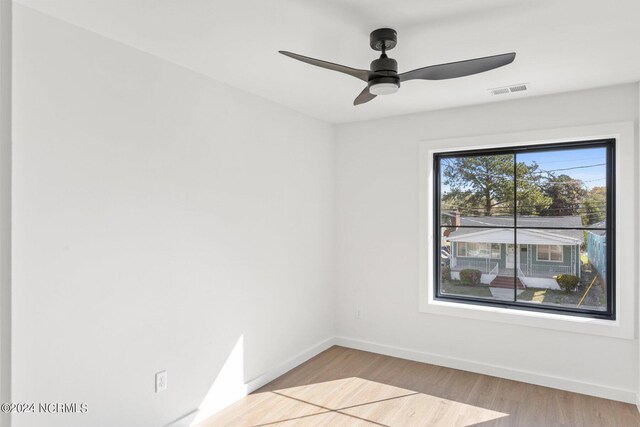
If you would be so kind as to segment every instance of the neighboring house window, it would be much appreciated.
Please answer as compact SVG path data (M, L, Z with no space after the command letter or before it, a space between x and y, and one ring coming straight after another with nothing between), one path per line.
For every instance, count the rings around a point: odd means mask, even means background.
M486 258L491 257L493 258L489 244L485 243L467 242L459 242L457 250L457 257L463 257Z
M500 244L495 244L467 242L460 242L457 247L457 257L467 257L484 258L501 259Z
M563 247L559 245L537 245L537 261L542 261L563 262Z
M457 245L457 256L460 257L466 257L467 255L467 243L465 242L459 242Z
M492 245L491 243L491 258L496 259L500 259L501 257L501 246L502 245L493 243Z
M434 247L439 258L442 247L457 247L450 257L438 260L434 274L435 298L472 304L489 305L538 311L551 311L599 318L614 319L613 282L613 241L614 139L577 142L451 152L434 154L435 227L438 231Z

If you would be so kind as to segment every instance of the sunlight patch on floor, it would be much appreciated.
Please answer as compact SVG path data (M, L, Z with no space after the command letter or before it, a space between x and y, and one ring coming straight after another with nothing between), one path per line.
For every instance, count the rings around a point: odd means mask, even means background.
M198 425L197 427L231 426L360 426L468 426L501 418L508 414L447 399L356 377L323 382L250 395Z

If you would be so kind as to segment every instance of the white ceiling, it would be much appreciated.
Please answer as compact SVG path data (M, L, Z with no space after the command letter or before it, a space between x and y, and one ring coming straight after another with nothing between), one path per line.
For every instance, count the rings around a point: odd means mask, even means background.
M328 122L337 123L379 118L387 116L590 88L640 80L640 0L634 0L481 0L71 0L17 0L17 2L211 77ZM396 94L377 98L370 103L355 107L351 103L364 86L363 82L349 76L304 64L278 54L277 50L285 50L358 68L367 68L377 53L370 49L368 37L370 30L390 26L398 31L398 46L388 54L398 61L400 72L429 65L516 51L518 56L513 64L487 73L446 81L407 81ZM527 82L531 89L525 93L491 96L486 89Z

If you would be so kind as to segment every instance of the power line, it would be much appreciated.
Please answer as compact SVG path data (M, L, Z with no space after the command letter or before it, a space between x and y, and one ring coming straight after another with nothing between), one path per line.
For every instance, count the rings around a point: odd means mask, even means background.
M601 163L599 164L587 165L571 167L569 168L563 168L550 170L544 171L542 172L553 172L571 170L588 168L600 166L606 166L606 163Z
M551 175L551 172L555 172L571 170L589 168L601 166L606 166L606 163L597 163L599 164L584 165L571 167L546 170L542 169L530 172L533 174L542 175L546 174ZM481 175L497 177L512 177L513 175L509 173L497 173L478 171L473 171L473 175ZM454 168L456 164L448 163L444 167ZM522 164L527 165L523 163Z
M596 159L600 160L604 157L602 156L598 156L594 157L590 157L576 158L553 160L545 160L544 163L546 164L550 163L571 162L587 160L596 160ZM537 164L538 164L536 160L531 161ZM526 164L525 160L522 162Z

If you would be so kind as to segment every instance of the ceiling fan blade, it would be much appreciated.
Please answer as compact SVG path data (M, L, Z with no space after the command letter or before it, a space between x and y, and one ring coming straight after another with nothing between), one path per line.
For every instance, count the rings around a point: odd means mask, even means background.
M359 105L370 101L376 97L377 95L372 94L369 92L369 88L368 86L363 89L363 90L355 99L353 104L355 105Z
M365 70L357 69L333 63L316 59L293 53L286 51L279 51L279 53L297 60L313 65L331 70L336 71L350 75L366 82L368 82L369 75L369 71Z
M401 82L414 79L435 80L451 79L480 73L507 65L514 61L516 53L510 53L456 62L425 67L400 74L399 77Z

